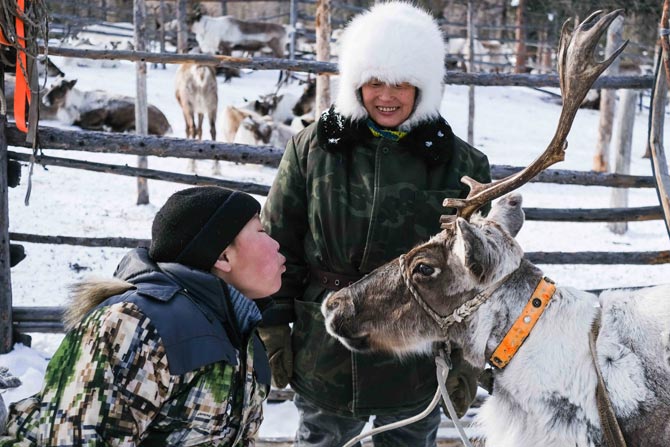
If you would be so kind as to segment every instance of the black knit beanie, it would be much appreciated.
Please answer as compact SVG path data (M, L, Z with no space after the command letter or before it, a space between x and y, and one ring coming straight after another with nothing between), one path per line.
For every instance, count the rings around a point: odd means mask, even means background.
M172 195L155 216L152 226L152 238L149 254L155 262L175 262L206 271L210 270L221 254L253 216L260 212L260 204L252 197L245 193L215 186L186 188Z

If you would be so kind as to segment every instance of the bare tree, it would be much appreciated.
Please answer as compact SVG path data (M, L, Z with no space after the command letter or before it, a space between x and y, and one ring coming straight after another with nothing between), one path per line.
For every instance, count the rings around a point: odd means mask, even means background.
M315 23L316 29L316 45L317 43L316 57L317 61L330 61L330 44L331 26L330 15L331 11L330 0L318 0L317 6ZM315 115L316 117L330 106L330 78L326 73L317 75Z
M612 134L612 129L616 103L616 91L611 89L603 89L601 93L600 108L600 117L596 150L593 159L593 171L598 172L607 172L609 167L609 147ZM612 24L607 32L606 55L610 55L615 50L619 47L622 41L623 18L619 17ZM615 59L606 72L606 75L614 75L618 73L620 64L619 59Z

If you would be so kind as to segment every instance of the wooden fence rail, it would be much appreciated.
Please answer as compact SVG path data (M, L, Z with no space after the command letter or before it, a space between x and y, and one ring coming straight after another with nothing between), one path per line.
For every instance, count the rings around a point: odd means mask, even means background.
M144 62L174 64L194 63L232 68L249 68L257 70L284 70L314 73L337 74L337 64L331 62L303 61L263 57L250 58L201 54L186 54L143 52L124 50L95 50L54 47L40 49L52 55L93 59L139 61ZM527 74L469 73L458 71L447 71L445 78L445 83L455 85L500 86L559 87L558 75L554 74L537 75ZM640 76L602 76L594 83L593 88L618 89L624 88L641 89L650 89L653 84L653 76L648 75Z
M112 133L79 130L75 131L40 126L38 131L40 146L45 149L145 156L172 157L202 160L206 159L255 164L272 167L278 167L283 153L282 149L266 146L253 146L219 142L190 140L178 138ZM655 188L654 177L555 169L550 169L539 174L532 182L629 188ZM18 130L15 125L11 124L7 126L7 139L10 146L30 148L30 144L25 141L25 135ZM492 165L492 174L494 179L502 178L517 172L523 168L504 165ZM74 160L43 156L44 163L62 166L67 166L68 161L78 162ZM29 155L11 152L16 159L28 161ZM119 168L109 164L111 170ZM207 181L220 180L207 177Z
M527 259L536 264L585 264L594 265L598 264L609 265L617 264L652 265L670 263L670 251L662 251L660 252L619 252L615 253L597 252L574 252L570 253L560 252L529 252L524 255ZM13 307L13 324L15 329L22 333L60 333L64 331L62 320L63 307ZM139 243L148 243L148 241L138 239ZM112 238L103 238L107 240Z

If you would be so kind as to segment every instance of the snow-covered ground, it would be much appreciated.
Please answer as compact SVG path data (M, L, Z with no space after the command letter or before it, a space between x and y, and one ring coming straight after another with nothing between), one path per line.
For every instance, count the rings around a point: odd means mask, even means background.
M24 168L22 185L9 191L10 209L10 231L35 234L97 237L108 236L149 238L152 217L167 197L186 185L149 181L151 205L136 206L136 182L134 178L62 168L34 166L30 206L23 206L29 176ZM552 136L561 108L544 93L521 87L480 87L476 91L475 145L487 154L492 164L527 165L544 149ZM65 303L68 285L90 275L110 276L125 250L57 245L25 244L28 257L11 271L14 306L53 306ZM669 239L662 221L630 223L628 232L621 236L613 234L602 223L565 223L527 222L517 238L525 251L652 251L668 249ZM561 284L586 289L650 285L666 282L670 274L670 265L648 266L565 266L543 265L547 275ZM40 389L45 366L61 339L60 335L33 334L32 349L18 345L12 353L0 357L0 362L23 380L23 387L4 393L5 402L11 402L35 393ZM607 188L530 184L521 188L526 207L565 208L604 208L609 206L611 190ZM134 64L122 62L115 68L83 68L54 58L69 78L77 78L79 89L102 89L122 94L135 95ZM570 135L566 160L555 168L582 170L590 169L595 146L598 124L598 111L580 110ZM170 121L174 136L185 137L185 128L181 111L175 99L173 83L176 65L163 70L148 68L148 101L159 107ZM219 78L219 111L225 105L237 105L274 90L278 75L276 71L247 72L226 84ZM269 404L261 434L265 437L291 437L297 425L297 415L292 403ZM467 87L447 86L441 110L458 136L465 137L467 129ZM631 174L651 175L650 161L640 158L645 149L647 109L636 115ZM271 168L222 163L223 178L271 184L276 170ZM46 155L77 157L98 162L135 165L136 157L107 154L67 153L45 150ZM149 168L187 173L187 162L183 159L150 157ZM629 206L648 206L658 204L654 189L638 189L630 193ZM199 161L199 174L211 175L211 161ZM294 83L287 88L298 96L302 88ZM42 125L62 126L55 122L43 122ZM202 135L210 135L206 127Z

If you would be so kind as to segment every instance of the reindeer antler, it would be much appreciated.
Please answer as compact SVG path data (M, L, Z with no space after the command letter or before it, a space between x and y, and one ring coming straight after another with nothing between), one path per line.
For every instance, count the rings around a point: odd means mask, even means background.
M456 215L442 215L440 220L444 229L458 217L469 219L474 212L488 202L522 186L546 168L564 159L567 143L566 139L577 111L588 91L599 76L625 48L629 41L624 42L610 57L600 63L594 60L594 52L599 39L609 26L624 11L620 8L601 17L602 11L596 11L576 27L572 35L567 29L569 19L563 24L558 51L558 68L563 104L557 128L553 137L547 148L539 157L523 170L505 178L491 183L483 184L466 175L460 180L471 188L466 199L448 198L444 200L443 206L457 208Z

